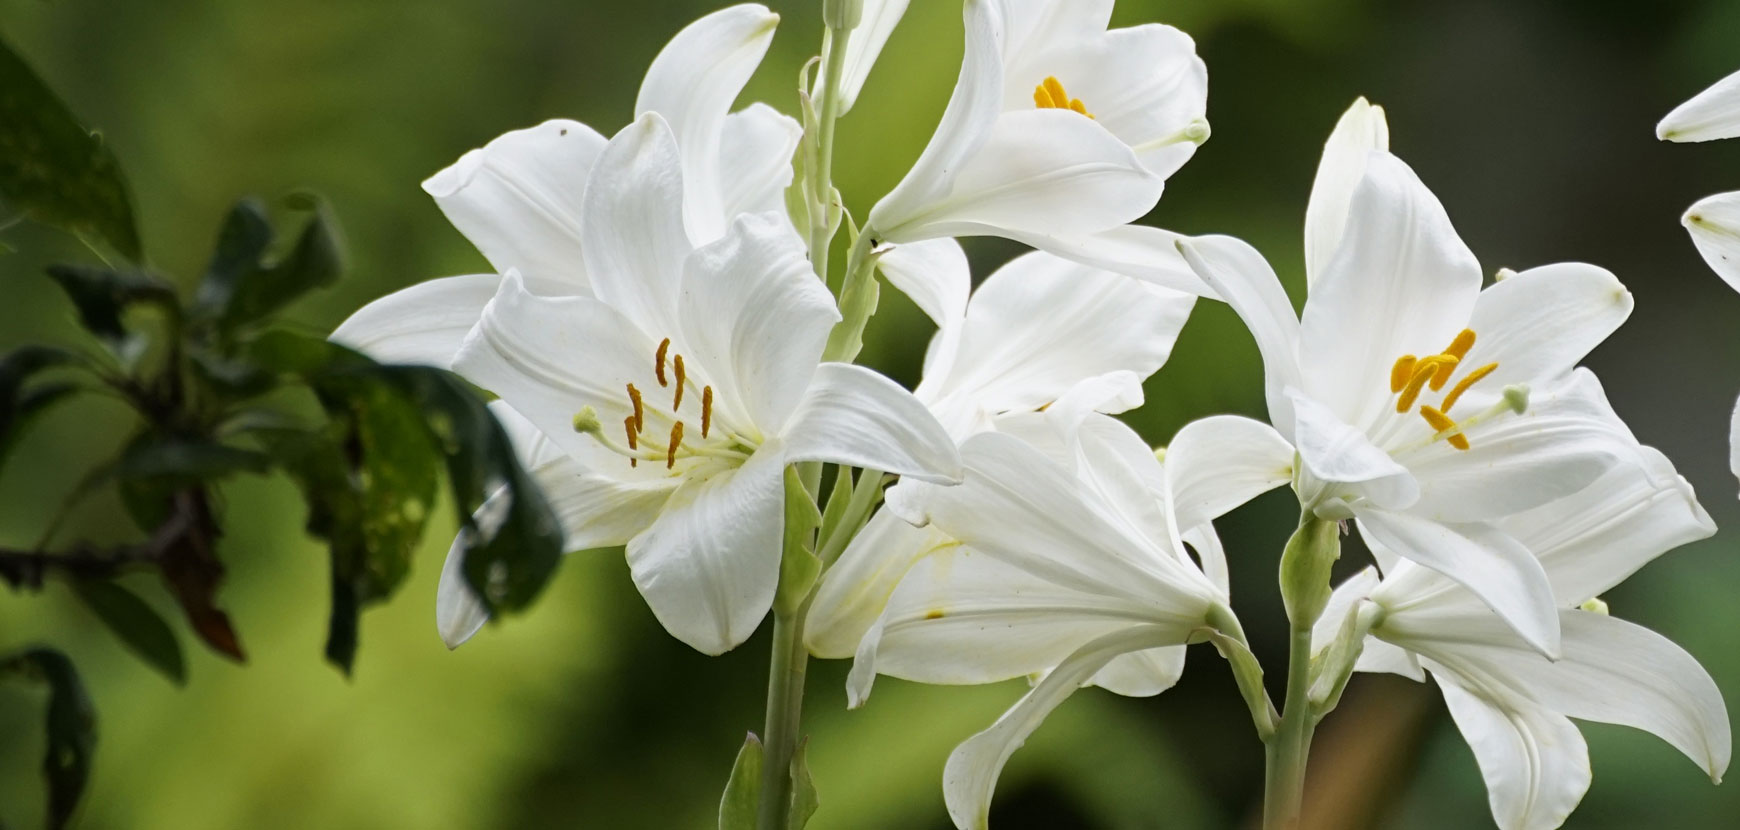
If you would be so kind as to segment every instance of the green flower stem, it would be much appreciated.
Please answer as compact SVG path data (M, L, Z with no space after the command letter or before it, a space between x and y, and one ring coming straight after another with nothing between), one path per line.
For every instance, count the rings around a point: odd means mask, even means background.
M807 668L808 654L803 642L803 625L810 603L807 599L793 615L775 614L772 655L769 674L764 733L764 755L757 820L758 830L786 830L792 803L792 759L800 736L803 698Z
M831 331L823 357L824 361L853 362L861 351L863 333L878 304L879 287L875 279L876 259L872 252L875 232L866 226L856 239L851 251L839 300L842 319Z
M837 122L840 108L839 77L844 68L846 49L851 33L850 28L830 28L825 32L823 50L827 88L822 90L816 129L817 162L808 179L810 210L809 249L813 266L825 285L829 283L831 240L837 228L832 219L838 213L832 209L835 195L831 178Z
M1330 570L1340 553L1339 523L1322 519L1307 511L1283 552L1279 579L1290 625L1288 674L1282 714L1275 732L1267 745L1263 830L1290 830L1299 826L1309 751L1314 730L1323 713L1311 702L1313 628L1328 601Z

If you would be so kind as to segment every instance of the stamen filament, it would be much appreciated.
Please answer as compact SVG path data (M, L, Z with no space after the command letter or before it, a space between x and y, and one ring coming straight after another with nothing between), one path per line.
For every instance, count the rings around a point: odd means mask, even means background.
M710 430L711 415L711 411L713 399L713 391L710 385L703 388L702 405L702 424L701 435L703 439L707 438Z
M1448 413L1462 395L1478 382L1496 370L1499 364L1495 362L1476 368L1460 380L1445 397L1441 405L1442 411Z
M673 357L675 381L676 386L673 407L673 411L680 410L685 386L686 376L683 357L680 353Z
M672 469L677 456L677 451L682 445L684 426L683 421L677 421L674 425L671 433L670 442L666 457L667 469Z
M657 349L655 357L655 367L656 379L661 387L668 386L665 369L666 356L671 343L671 339L667 337L660 344Z

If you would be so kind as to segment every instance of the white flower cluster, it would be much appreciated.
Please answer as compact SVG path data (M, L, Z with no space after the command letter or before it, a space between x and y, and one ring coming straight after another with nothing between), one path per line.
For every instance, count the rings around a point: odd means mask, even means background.
M1569 718L1626 724L1658 734L1718 779L1730 762L1730 727L1720 691L1693 657L1655 633L1609 616L1599 596L1660 554L1715 529L1668 459L1634 439L1580 360L1627 320L1633 298L1611 272L1575 262L1502 272L1492 285L1433 194L1392 151L1383 110L1358 100L1329 137L1304 219L1309 296L1298 314L1262 254L1230 236L1184 237L1136 224L1208 134L1206 69L1188 36L1163 24L1108 29L1113 0L964 0L966 51L954 94L929 144L905 178L856 225L829 183L835 120L851 109L906 0L828 0L828 39L794 120L763 104L730 109L772 41L778 17L757 4L716 11L680 32L648 69L631 123L612 137L567 120L505 134L423 184L498 273L430 280L365 306L332 336L384 360L445 365L501 398L493 406L562 517L570 550L625 546L635 584L670 634L710 655L739 646L773 609L795 659L853 657L849 700L864 704L877 673L942 685L1032 678L1032 691L949 758L943 783L948 810L960 828L984 828L1001 766L1050 711L1084 684L1126 695L1159 695L1180 678L1187 643L1211 641L1230 664L1270 753L1269 827L1294 822L1310 734L1357 670L1434 678L1486 776L1494 818L1502 828L1558 827L1589 787L1588 749ZM1198 298L1227 303L1247 325L1264 357L1269 423L1224 415L1193 422L1157 451L1113 415L1138 407ZM1284 709L1271 704L1234 612L1215 518L1284 484L1298 496L1302 524L1279 564L1295 646ZM937 325L915 391L852 364L881 279L908 295ZM1699 201L1684 220L1709 263L1740 288L1740 193ZM1659 130L1675 141L1740 135L1740 74L1675 111ZM474 635L485 616L460 575L457 547L442 578L437 622L450 647ZM957 236L1005 236L1035 249L974 284ZM1330 591L1328 571L1350 522L1373 555L1374 565ZM844 228L852 244L844 274L829 272L828 242Z

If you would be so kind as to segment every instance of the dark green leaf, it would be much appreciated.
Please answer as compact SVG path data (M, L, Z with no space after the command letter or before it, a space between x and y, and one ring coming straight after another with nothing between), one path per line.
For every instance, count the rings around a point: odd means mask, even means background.
M65 655L49 649L35 648L0 660L0 673L16 674L49 685L50 696L46 719L48 746L42 769L48 785L47 826L53 830L67 826L87 784L96 740L96 716L94 708L72 663Z
M803 830L819 806L819 797L807 764L807 746L808 740L806 736L797 746L791 762L792 794L792 803L788 818L787 830Z
M77 309L81 324L93 334L111 344L120 343L127 335L122 316L126 309L137 304L153 304L166 308L176 308L177 296L173 287L152 275L136 271L117 271L101 267L70 265L57 265L48 267L47 272L65 291Z
M76 580L72 584L75 593L118 638L147 662L179 685L185 683L186 669L182 651L176 636L161 616L139 597L116 583L96 580Z
M98 137L81 126L67 107L8 45L0 42L0 197L35 220L81 234L96 235L133 263L141 261L142 251L128 188L112 150Z
M718 824L719 830L755 830L757 823L761 773L764 761L763 746L755 734L749 733L734 763L731 774L720 804Z
M774 603L775 613L790 617L798 612L820 574L821 562L813 551L813 533L822 522L822 517L804 486L795 467L788 466L785 472L785 524L779 582Z
M148 432L128 446L121 459L117 474L124 479L145 479L181 486L195 485L242 472L263 473L270 467L271 458L260 452L229 446L207 439L184 436L164 436Z
M268 253L275 240L265 209L257 200L244 200L234 207L219 237L217 248L200 284L195 301L200 312L225 332L261 320L309 291L335 283L343 269L342 243L336 224L323 201L310 195L300 194L287 202L294 208L310 213L290 248L278 257Z
M0 465L3 465L11 450L16 447L18 439L30 425L55 404L65 400L81 390L77 384L62 382L42 385L24 392L9 412L0 412Z
M0 358L0 461L4 460L8 451L29 421L76 389L67 384L47 384L33 388L25 388L35 374L57 368L80 364L84 359L76 353L46 346L23 346Z
M276 377L243 360L234 359L201 347L196 347L189 351L190 365L196 377L209 389L222 398L233 400L243 400L261 395L272 390L276 382Z

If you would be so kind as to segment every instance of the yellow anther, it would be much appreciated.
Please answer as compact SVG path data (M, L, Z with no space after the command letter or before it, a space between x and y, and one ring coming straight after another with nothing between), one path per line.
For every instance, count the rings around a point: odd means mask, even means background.
M637 425L635 416L629 416L625 418L625 429L629 450L638 450L638 440L639 426ZM630 456L631 467L638 467L638 459Z
M1422 406L1419 411L1421 415L1436 433L1444 433L1448 431L1459 430L1459 425L1439 409L1429 406ZM1455 431L1444 437L1455 448L1459 450L1470 450L1470 444L1466 436L1459 431Z
M1442 411L1448 413L1454 405L1465 392L1478 382L1493 372L1498 367L1498 363L1491 363L1475 369L1463 377L1451 390L1445 397L1441 405Z
M1453 375L1459 363L1459 358L1446 354L1435 356L1440 358L1430 381L1430 388L1434 391L1441 390Z
M1408 354L1397 359L1392 368L1390 383L1392 393L1399 393L1407 386L1412 376L1417 360L1416 356Z
M633 437L632 433L636 433L644 429L644 408L640 391L630 382L627 386L627 391L633 406L633 414L629 421L631 425L631 448L633 445Z
M1459 360L1465 358L1476 340L1476 333L1471 329L1464 329L1455 337L1450 345L1443 354L1455 357Z
M673 406L673 411L680 410L685 386L686 374L682 355L678 354L674 356L673 360L675 380L675 394Z
M668 385L665 369L666 356L671 343L670 338L665 338L658 347L655 356L655 368L656 378L660 386L663 387Z
M1432 381L1440 371L1447 373L1454 370L1456 363L1456 358L1443 355L1432 355L1418 360L1415 364L1412 375L1402 391L1395 412L1404 413L1412 409L1419 395L1428 382Z
M710 430L711 411L713 399L713 391L710 385L703 388L702 412L702 438L706 438Z
M673 469L676 457L676 453L682 443L684 428L683 422L679 421L673 425L667 453L667 469Z
M1042 109L1066 109L1083 115L1091 119L1095 117L1087 110L1082 100L1070 98L1062 84L1055 76L1049 76L1035 89L1034 96L1036 106Z

